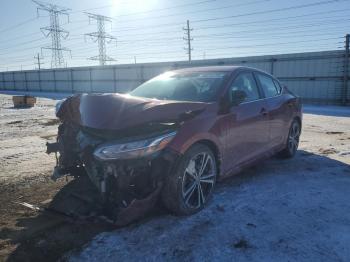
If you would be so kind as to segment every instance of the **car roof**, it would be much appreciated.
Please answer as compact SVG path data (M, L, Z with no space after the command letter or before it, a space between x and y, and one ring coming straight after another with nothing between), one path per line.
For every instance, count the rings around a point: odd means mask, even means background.
M176 73L195 72L218 72L216 71L225 72L232 72L241 69L246 69L263 72L264 73L266 74L266 72L264 72L258 69L244 66L237 66L231 65L233 66L212 66L194 67L185 68L174 70L171 71Z

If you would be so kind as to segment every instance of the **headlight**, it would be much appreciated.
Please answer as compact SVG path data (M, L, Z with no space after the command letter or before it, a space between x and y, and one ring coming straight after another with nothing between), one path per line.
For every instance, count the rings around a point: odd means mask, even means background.
M61 100L56 103L55 110L55 111L56 116L61 106L66 99L63 99Z
M174 137L176 134L176 132L172 132L164 135L153 138L132 142L118 144L114 143L103 144L97 148L94 152L94 156L98 159L104 161L108 160L125 159L130 159L143 157L148 156L163 149Z

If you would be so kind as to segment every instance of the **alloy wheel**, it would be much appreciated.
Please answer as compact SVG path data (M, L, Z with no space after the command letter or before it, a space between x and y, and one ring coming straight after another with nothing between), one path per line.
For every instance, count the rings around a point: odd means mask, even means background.
M182 195L184 202L187 207L192 208L198 209L206 203L211 194L213 188L216 181L216 165L215 161L212 156L206 152L202 152L192 157L188 163L184 173L182 184Z
M298 123L296 122L294 122L290 130L288 141L288 147L290 151L294 153L297 149L299 144L300 132L300 128Z

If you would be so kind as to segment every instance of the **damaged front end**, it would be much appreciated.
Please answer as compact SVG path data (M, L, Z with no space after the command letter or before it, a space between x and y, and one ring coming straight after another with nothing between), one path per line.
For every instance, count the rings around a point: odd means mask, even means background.
M163 180L171 170L173 164L178 157L178 154L169 150L163 150L165 146L176 134L174 127L167 124L168 129L137 137L128 135L129 131L125 130L121 131L117 136L122 135L124 139L116 139L108 133L72 125L68 123L63 122L59 127L57 143L47 145L47 149L48 153L55 152L59 154L52 178L55 179L66 175L77 176L87 175L98 190L99 191L109 217L116 219L118 224L125 224L136 219L154 205L162 187ZM141 126L138 130L142 133L144 131Z
M178 153L166 147L176 135L184 120L190 118L194 111L187 111L181 114L177 114L177 118L170 121L148 121L144 119L134 126L119 126L122 128L108 129L98 128L86 124L87 117L83 115L81 96L74 96L63 103L57 110L57 115L61 121L58 130L57 143L47 143L47 153L55 153L57 161L52 178L56 179L65 175L76 176L82 176L87 175L99 192L105 208L104 213L114 220L116 225L125 225L139 218L156 203L164 181L171 172L179 157ZM124 117L128 112L118 113ZM125 99L123 109L127 108ZM141 101L144 109L145 103ZM153 108L148 105L147 109Z

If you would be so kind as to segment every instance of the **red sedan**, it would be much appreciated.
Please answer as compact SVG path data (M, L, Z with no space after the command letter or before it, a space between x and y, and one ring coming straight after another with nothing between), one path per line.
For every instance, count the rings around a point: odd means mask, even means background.
M141 85L128 94L82 94L71 97L57 105L57 115L61 121L58 136L58 143L48 145L48 152L57 151L61 154L53 176L56 178L65 175L87 175L101 193L101 198L115 208L115 219L126 210L137 207L141 200L143 206L160 196L165 206L171 211L180 215L192 214L203 208L211 197L216 180L234 174L260 160L278 153L285 157L293 157L298 147L302 120L301 101L274 77L262 71L246 67L224 66L182 69L165 73Z

